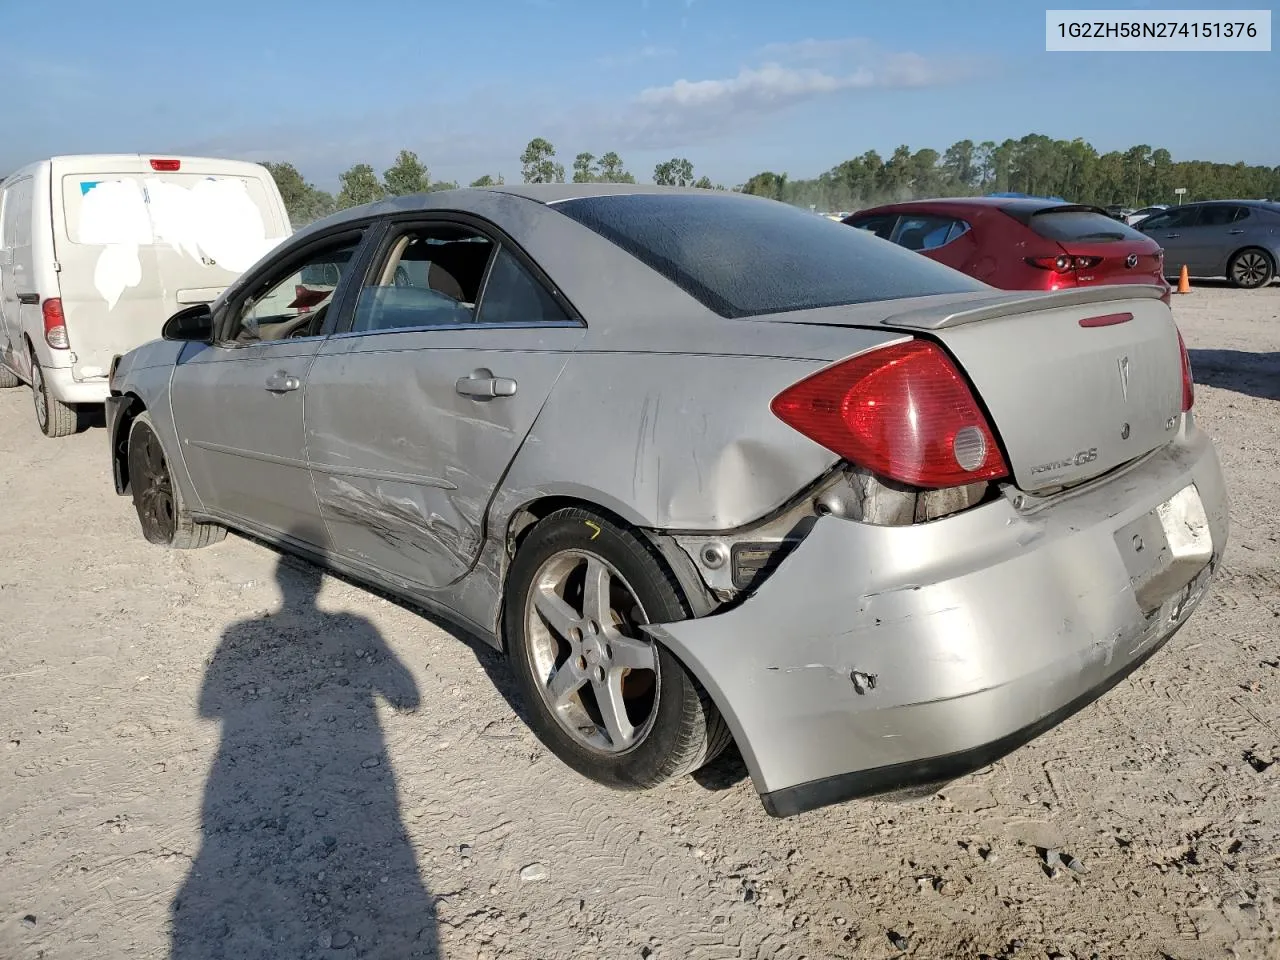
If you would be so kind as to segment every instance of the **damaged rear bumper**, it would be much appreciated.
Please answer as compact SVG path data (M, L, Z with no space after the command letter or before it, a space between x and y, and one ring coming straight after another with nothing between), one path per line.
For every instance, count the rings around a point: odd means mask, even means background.
M1227 497L1217 456L1209 440L1188 417L1179 440L1119 475L1032 508L1001 500L931 523L891 528L825 517L752 597L728 612L650 628L707 687L727 719L768 812L782 817L857 797L946 782L993 762L1101 696L1141 664L1180 628L1200 602L1228 538Z

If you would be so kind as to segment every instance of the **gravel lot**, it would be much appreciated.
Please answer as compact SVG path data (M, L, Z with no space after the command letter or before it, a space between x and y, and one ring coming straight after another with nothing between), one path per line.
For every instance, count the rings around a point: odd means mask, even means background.
M1232 493L1233 542L1214 592L1172 644L1097 704L1000 763L915 803L859 802L785 821L770 820L732 758L693 779L647 794L614 794L578 778L542 749L517 716L502 661L396 604L235 537L206 551L168 552L143 542L130 501L113 496L101 427L58 442L39 437L26 389L0 392L0 890L0 958L493 958L896 957L1137 958L1280 957L1280 530L1275 479L1280 445L1280 286L1252 293L1199 285L1174 303L1198 376L1197 415L1218 442ZM255 940L259 919L270 916L275 942ZM1051 871L1044 849L1065 864Z

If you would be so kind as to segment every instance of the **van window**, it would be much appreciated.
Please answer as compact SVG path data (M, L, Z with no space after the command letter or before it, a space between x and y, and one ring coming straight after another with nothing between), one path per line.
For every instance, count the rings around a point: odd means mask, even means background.
M31 224L33 209L33 181L30 177L5 186L3 200L3 224L0 228L0 245L8 249L28 247L31 243Z
M167 245L196 259L211 260L236 273L245 270L276 243L283 230L277 225L272 199L261 181L253 178L228 176L211 177L195 173L173 173L151 176L124 174L64 175L62 193L67 237L71 243L89 245Z

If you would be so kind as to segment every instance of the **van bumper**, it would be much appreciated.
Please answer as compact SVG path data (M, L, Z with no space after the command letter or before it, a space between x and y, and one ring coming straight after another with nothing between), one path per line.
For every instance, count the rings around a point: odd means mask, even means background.
M50 395L62 403L70 405L94 405L103 404L109 395L109 381L106 377L89 380L75 380L71 367L49 367L41 365L46 387Z
M1207 436L1187 417L1179 440L1116 476L1035 507L1017 507L1006 498L930 523L889 528L825 516L750 598L728 612L646 628L678 657L711 694L729 725L768 813L783 817L862 796L901 792L919 793L990 764L1097 699L1136 669L1182 627L1203 597L1228 541L1227 496L1217 456Z

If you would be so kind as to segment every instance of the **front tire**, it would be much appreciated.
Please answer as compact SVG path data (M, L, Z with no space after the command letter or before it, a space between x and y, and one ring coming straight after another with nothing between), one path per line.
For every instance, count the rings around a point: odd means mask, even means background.
M56 399L49 393L42 367L33 352L31 359L31 386L38 427L47 438L59 438L71 435L77 432L79 427L79 417L75 408Z
M18 387L22 384L21 379L14 373L6 367L0 365L0 389L6 389Z
M129 431L127 457L132 498L145 538L148 542L176 549L193 549L208 546L224 539L227 531L223 526L193 520L183 501L180 489L175 483L152 419L146 411L134 419Z
M1275 270L1270 257L1263 250L1256 248L1247 248L1234 254L1228 265L1228 277L1236 288L1247 289L1256 289L1267 285L1274 275Z
M508 652L533 730L551 751L583 776L616 789L647 789L693 771L714 759L732 740L727 726L706 692L671 653L640 630L640 624L685 619L689 614L679 586L648 547L634 534L585 509L569 508L554 512L535 526L518 550L507 579L503 623Z

